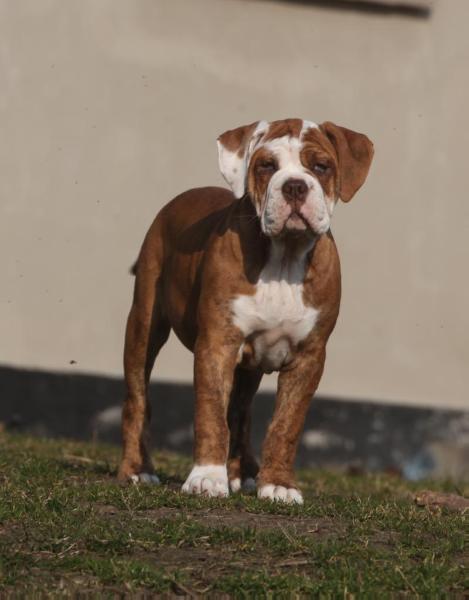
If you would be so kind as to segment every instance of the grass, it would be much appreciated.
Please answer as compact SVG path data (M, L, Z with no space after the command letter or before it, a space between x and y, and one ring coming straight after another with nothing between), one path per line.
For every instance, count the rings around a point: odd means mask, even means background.
M10 594L61 597L77 593L107 597L137 594L228 595L235 597L287 597L301 595L332 597L418 595L431 598L446 595L465 597L469 594L468 514L416 507L414 493L423 488L469 494L469 484L427 482L418 486L386 475L349 476L310 470L299 473L306 500L304 506L287 506L260 501L252 496L234 495L225 500L183 496L178 490L191 464L181 456L157 453L155 457L164 486L119 486L114 479L120 449L101 445L3 435L0 440L0 597Z

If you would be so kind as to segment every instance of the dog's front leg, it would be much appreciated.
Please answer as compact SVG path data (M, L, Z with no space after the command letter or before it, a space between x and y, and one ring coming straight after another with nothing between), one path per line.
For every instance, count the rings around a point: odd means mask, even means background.
M227 419L228 406L240 342L227 339L226 336L215 339L211 336L198 337L194 352L194 378L196 398L194 422L194 466L182 489L185 493L198 494L205 494L209 496L229 496L227 469L227 462L229 446L229 429Z
M325 347L321 344L307 354L299 355L289 368L279 374L277 396L274 415L268 430L263 447L261 467L258 477L258 497L290 503L303 503L303 498L295 482L293 467L299 438L303 428L306 415L311 399L319 383L323 370L325 358Z

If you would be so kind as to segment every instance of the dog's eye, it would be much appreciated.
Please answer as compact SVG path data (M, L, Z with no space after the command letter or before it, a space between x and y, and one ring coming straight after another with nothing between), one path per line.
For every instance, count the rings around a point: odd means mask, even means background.
M267 173L272 173L276 171L277 167L274 161L270 160L262 160L264 161L260 161L257 165L257 169L262 172Z
M321 163L315 163L313 167L313 171L318 174L322 175L326 174L329 170L329 166L327 164Z

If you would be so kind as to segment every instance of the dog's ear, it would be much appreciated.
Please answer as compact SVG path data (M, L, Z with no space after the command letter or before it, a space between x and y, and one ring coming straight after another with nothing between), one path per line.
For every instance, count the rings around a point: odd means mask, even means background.
M249 162L256 144L268 128L268 123L265 121L259 121L254 123L231 130L227 131L218 137L217 141L218 149L219 167L223 176L237 198L241 198L246 193L246 181Z
M342 127L338 126L331 122L325 122L319 127L328 138L334 147L338 158L339 170L339 194L342 201L347 202L353 197L365 181L371 164L374 152L372 143L367 136Z

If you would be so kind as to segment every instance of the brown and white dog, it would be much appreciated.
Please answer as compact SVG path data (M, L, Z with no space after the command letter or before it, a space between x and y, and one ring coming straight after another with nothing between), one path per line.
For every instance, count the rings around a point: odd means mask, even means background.
M323 373L326 344L338 317L341 291L339 258L329 225L337 199L348 202L365 181L373 155L373 145L366 136L328 122L318 125L297 118L271 122L261 121L229 131L218 137L219 166L232 191L215 187L194 189L177 196L158 213L146 236L137 261L134 297L127 325L124 358L127 395L123 411L123 457L119 472L119 479L159 483L149 455L149 424L151 411L147 394L148 381L156 357L172 329L195 358L195 415L194 466L182 488L186 493L219 496L257 485L258 497L298 504L304 501L294 479L293 468L297 445L309 404ZM250 406L264 373L279 371L276 409L266 435L259 469L250 446Z

